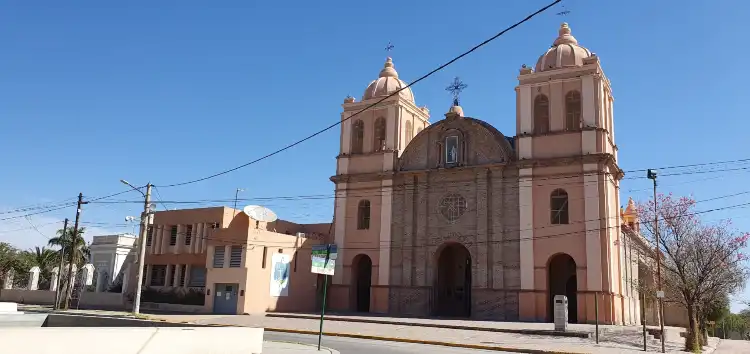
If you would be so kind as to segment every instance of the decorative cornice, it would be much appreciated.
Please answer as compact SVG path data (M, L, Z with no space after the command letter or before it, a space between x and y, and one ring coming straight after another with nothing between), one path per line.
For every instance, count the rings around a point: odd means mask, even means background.
M396 154L400 151L397 149L393 149L389 148L380 151L372 152L367 152L354 154L350 154L340 153L340 154L336 156L336 159L344 158L365 157L370 156L381 155L390 153L392 154Z
M586 126L575 130L560 130L550 131L546 133L541 134L531 133L522 133L517 135L516 138L536 137L543 136L549 136L565 134L578 133L585 131L595 131L607 133L609 132L606 128Z

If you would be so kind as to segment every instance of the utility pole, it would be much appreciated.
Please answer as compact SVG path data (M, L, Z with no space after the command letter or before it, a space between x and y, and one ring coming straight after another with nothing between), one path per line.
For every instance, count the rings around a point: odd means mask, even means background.
M146 186L146 192L144 195L144 210L141 216L141 223L139 235L139 246L138 268L135 295L132 314L139 314L141 298L142 287L144 275L144 271L146 248L146 240L148 232L148 228L150 215L151 195L152 184L148 183Z
M657 279L657 296L659 309L659 318L661 338L661 352L664 353L665 349L664 317L663 300L664 294L662 290L661 268L660 255L660 245L658 223L657 191L657 171L652 169L647 169L647 178L652 179L653 181L654 216L654 228L656 247Z
M65 254L64 243L61 247L60 254L59 256L60 260L57 275L56 286L54 310L58 310L60 307L61 281L64 265L64 260ZM63 226L61 237L65 237L67 230L69 219L65 217L64 222L64 228Z
M79 193L77 205L77 208L73 232L70 238L70 243L71 249L70 253L67 277L65 296L63 304L63 310L69 310L69 302L71 298L71 293L75 279L73 276L73 267L76 254L77 239L79 231L80 216L82 211L82 205L86 204L83 200L83 194Z

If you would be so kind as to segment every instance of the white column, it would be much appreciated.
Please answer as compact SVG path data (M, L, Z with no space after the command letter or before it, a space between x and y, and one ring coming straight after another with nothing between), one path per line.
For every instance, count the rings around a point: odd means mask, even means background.
M333 278L333 284L343 284L343 265L345 249L345 237L347 216L346 211L347 183L339 183L337 187L335 202L335 209L334 242L338 247L338 254L335 266L335 270Z
M38 283L40 271L40 269L38 266L34 266L29 270L29 274L28 285L27 283L28 290L38 290Z
M395 106L387 110L386 119L386 149L396 149L395 140L396 122L399 115L399 106Z
M533 241L534 233L533 210L533 193L532 168L527 168L519 170L519 205L520 251L520 265L521 289L534 289L534 248Z
M382 180L381 199L381 219L379 243L378 285L389 285L390 261L391 239L392 202L393 197L392 192L392 180Z
M584 127L593 127L597 126L596 121L596 103L594 78L591 74L586 76L582 77L582 91L581 95L582 103L582 118Z
M51 283L50 287L50 291L55 291L57 290L58 282L59 267L54 267L52 270L52 277L50 281Z
M584 205L586 236L586 250L587 280L588 290L593 291L602 291L601 246L601 232L599 183L598 164L594 163L592 164L584 164Z
M531 87L529 86L524 86L519 88L520 92L520 133L532 133L532 115L531 108L532 110Z
M185 269L185 277L184 275L185 281L185 287L188 287L190 283L190 278L191 270L192 266L190 264L186 264Z

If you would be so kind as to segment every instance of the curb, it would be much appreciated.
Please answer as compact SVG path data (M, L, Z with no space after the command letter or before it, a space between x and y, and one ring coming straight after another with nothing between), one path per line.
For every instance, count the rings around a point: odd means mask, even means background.
M530 349L482 345L432 341L403 338L393 337L386 337L365 335L345 333L324 332L323 336L342 337L360 339L420 344L460 348L495 351L499 351L534 354L589 354L585 352L572 352L548 350ZM314 331L279 328L265 327L264 331L275 332L288 333L312 335L318 335L319 332ZM228 325L217 325L220 326L232 326Z
M438 328L446 328L451 329L503 333L509 333L529 335L536 335L579 338L590 339L592 334L588 332L560 332L552 330L518 329L514 329L483 327L443 324L406 322L381 320L375 319L343 318L334 317L327 317L326 320L331 321L380 324L417 327ZM295 315L267 313L265 317L300 319L318 319L320 318L306 315Z
M292 344L309 347L313 347L317 352L317 345L314 345L305 343L289 341L271 340L267 341L264 342L276 343L285 343ZM340 352L334 349L328 347L322 346L321 345L321 350L326 349L329 353L334 354L340 354Z

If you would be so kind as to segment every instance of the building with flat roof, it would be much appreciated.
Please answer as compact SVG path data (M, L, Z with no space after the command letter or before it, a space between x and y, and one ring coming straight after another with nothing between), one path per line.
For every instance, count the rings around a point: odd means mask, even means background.
M143 302L150 302L149 294L156 292L167 293L174 292L193 293L192 305L202 304L204 312L231 314L258 313L268 311L311 311L315 309L318 289L318 275L310 273L312 245L326 243L331 227L330 223L312 224L299 224L287 221L262 222L253 219L241 211L226 207L175 210L155 212L147 232ZM198 291L205 295L204 301L197 301L194 296ZM135 269L129 273L131 280L135 280ZM127 289L132 294L134 285Z

